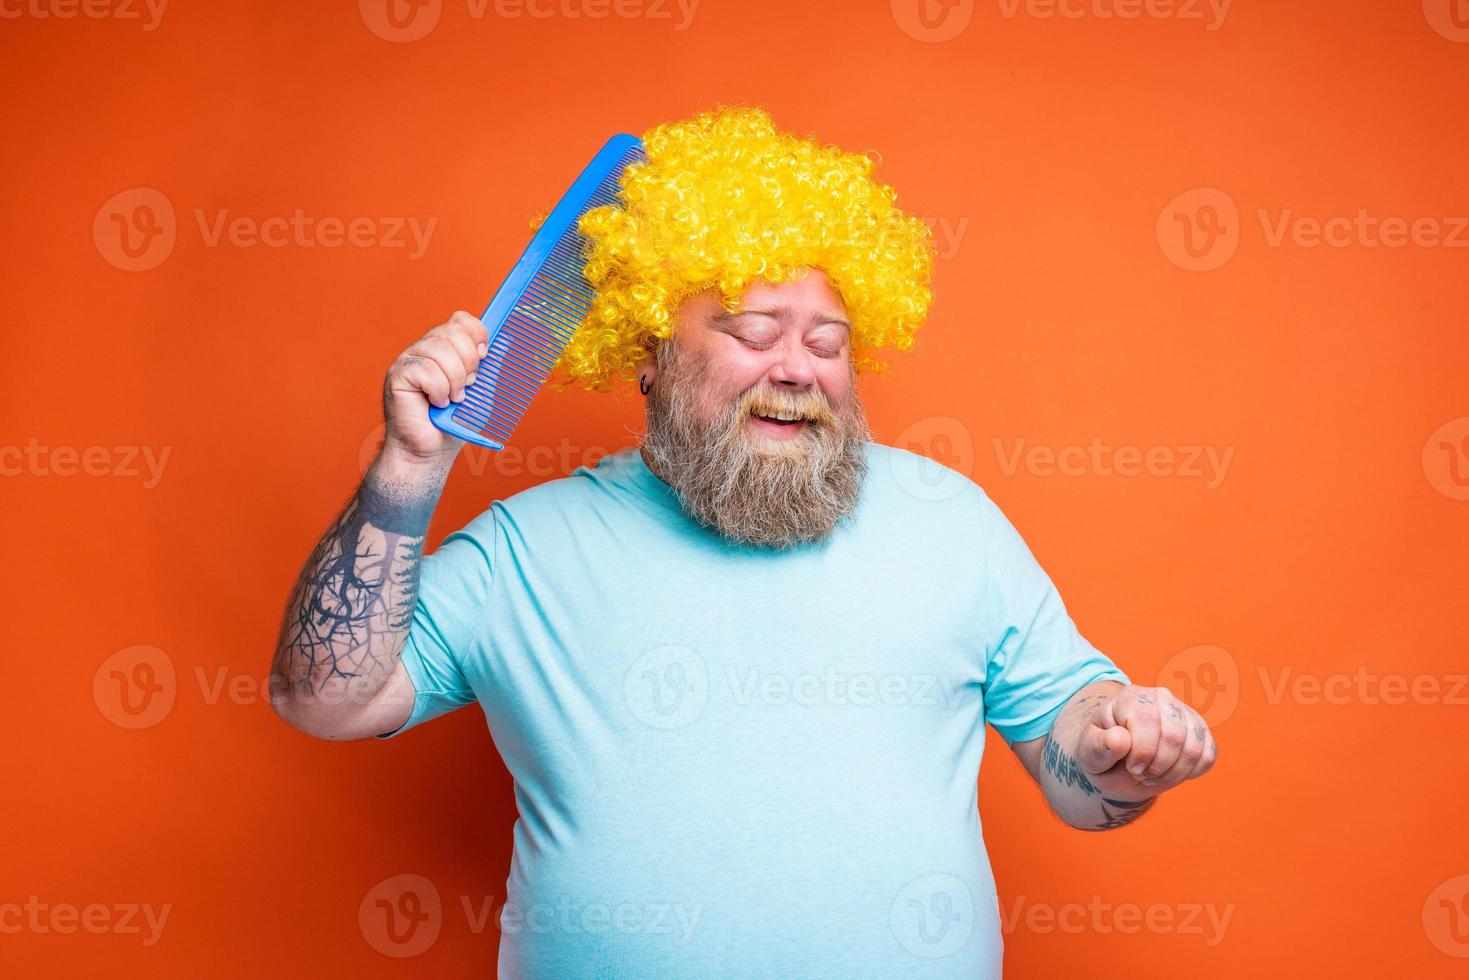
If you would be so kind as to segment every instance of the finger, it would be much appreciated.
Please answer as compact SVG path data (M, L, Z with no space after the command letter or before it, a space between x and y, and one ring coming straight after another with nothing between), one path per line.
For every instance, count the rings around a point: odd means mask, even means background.
M481 319L461 310L451 315L447 325L456 325L463 328L472 340L478 357L482 358L485 353L484 349L488 341L488 331Z
M1144 771L1144 780L1153 783L1159 782L1178 760L1185 746L1188 734L1188 717L1183 706L1178 703L1166 689L1159 688L1157 695L1159 703L1159 735L1154 757Z
M428 358L438 365L450 383L451 389L450 399L454 401L462 400L462 392L468 372L461 357L449 340L440 334L436 336L431 334L410 347L407 353Z
M391 392L416 391L421 393L436 407L443 408L449 406L452 388L449 380L436 362L431 359L415 355L405 355L398 368L389 376L389 387Z
M1091 774L1100 774L1110 769L1126 756L1131 745L1131 737L1123 726L1103 728L1096 725L1089 725L1082 738L1078 760L1085 771Z
M1142 688L1135 696L1119 700L1114 711L1119 722L1127 727L1131 737L1131 746L1125 762L1126 769L1136 779L1142 779L1146 769L1152 762L1157 750L1160 725L1159 712L1155 688Z
M1201 759L1208 739L1208 731L1201 719L1191 712L1185 712L1185 738L1178 756L1174 763L1155 780L1157 784L1175 784L1190 778Z
M1215 738L1205 725L1204 747L1200 758L1192 771L1184 779L1192 779L1205 774L1213 768L1217 755L1217 746ZM1202 726L1204 722L1197 723Z
M473 373L478 365L479 357L476 347L476 341L466 325L460 321L452 321L430 331L428 337L441 337L451 345L459 357L466 373Z
M1115 714L1115 705L1116 697L1114 696L1106 699L1093 715L1093 723L1103 728L1110 728L1119 724Z

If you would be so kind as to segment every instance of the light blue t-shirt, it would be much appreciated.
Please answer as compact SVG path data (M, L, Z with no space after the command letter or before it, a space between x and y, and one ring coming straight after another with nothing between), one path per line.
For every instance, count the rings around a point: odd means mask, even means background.
M826 977L1000 977L1002 942L996 895L976 805L986 721L1010 742L1042 737L1072 694L1095 680L1129 678L1079 634L1052 583L998 507L966 476L906 450L868 443L869 470L858 507L825 541L782 552L734 547L684 514L675 493L631 447L492 505L423 561L419 599L402 658L418 694L406 729L477 700L515 784L518 811L499 956L500 976L545 978Z

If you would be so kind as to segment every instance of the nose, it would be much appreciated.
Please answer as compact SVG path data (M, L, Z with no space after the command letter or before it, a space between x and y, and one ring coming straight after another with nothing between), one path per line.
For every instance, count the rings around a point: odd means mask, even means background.
M785 342L780 345L780 355L770 369L769 378L779 389L800 393L812 387L816 380L816 373L813 361L814 356L797 341L793 343Z

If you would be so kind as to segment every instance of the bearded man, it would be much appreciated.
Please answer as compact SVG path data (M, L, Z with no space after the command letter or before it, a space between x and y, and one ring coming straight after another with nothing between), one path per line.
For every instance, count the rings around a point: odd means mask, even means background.
M907 349L928 308L931 244L921 223L896 211L891 190L870 180L870 159L778 132L760 109L721 109L649 133L647 166L629 168L621 206L593 211L580 223L598 301L559 366L594 390L623 375L646 395L647 430L640 444L500 501L422 558L429 519L462 443L431 425L427 407L459 401L487 347L484 324L461 311L409 347L386 373L384 443L355 496L308 560L289 603L273 667L273 707L293 727L328 740L392 736L475 701L514 780L519 816L500 927L499 974L509 977L1000 977L1003 952L998 903L978 814L977 779L988 722L1016 754L1059 819L1085 830L1129 825L1163 792L1210 770L1217 748L1201 717L1164 688L1140 687L1078 632L1052 583L1000 509L967 477L907 451L873 442L854 381L878 348Z

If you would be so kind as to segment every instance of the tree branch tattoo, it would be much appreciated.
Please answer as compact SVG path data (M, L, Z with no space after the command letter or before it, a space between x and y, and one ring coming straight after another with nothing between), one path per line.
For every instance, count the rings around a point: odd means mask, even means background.
M388 493L368 474L357 494L319 541L300 573L285 613L271 681L307 698L319 695L330 684L334 688L355 685L375 691L391 672L400 653L417 599L422 551L435 496L423 501L402 501L403 493Z

